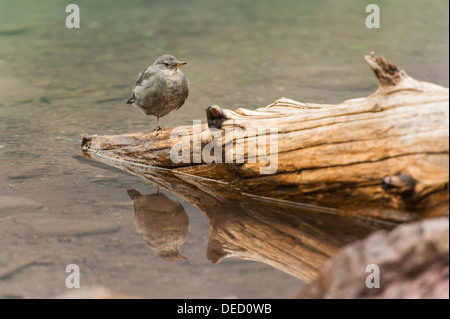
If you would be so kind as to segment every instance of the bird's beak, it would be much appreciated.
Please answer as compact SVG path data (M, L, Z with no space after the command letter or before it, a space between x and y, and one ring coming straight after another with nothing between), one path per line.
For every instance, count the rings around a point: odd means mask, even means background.
M177 63L176 67L177 65L177 67L187 64L187 62L179 62L181 63Z

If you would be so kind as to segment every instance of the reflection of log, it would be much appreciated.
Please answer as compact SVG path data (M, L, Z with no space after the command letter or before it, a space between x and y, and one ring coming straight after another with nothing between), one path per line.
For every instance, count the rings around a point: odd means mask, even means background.
M237 257L262 262L284 271L306 282L311 282L319 274L328 258L336 253L344 245L357 239L367 236L374 228L359 220L332 214L312 212L305 208L283 207L277 203L253 201L246 201L239 198L227 201L225 206L220 209L206 208L204 204L198 202L198 207L207 215L210 223L210 234L208 245L207 257L211 262L215 263L226 257Z
M377 223L373 224L359 218L348 216L337 210L300 204L294 202L280 201L244 196L228 185L187 175L174 174L170 171L145 167L121 161L85 154L96 160L119 168L148 180L158 187L165 189L183 198L197 207L207 216L210 224L210 233L206 257L214 264L227 257L236 257L263 262L288 273L309 283L318 276L328 258L336 253L340 247L366 236L377 228L389 228L393 226ZM136 213L141 212L141 217L135 220L152 218L147 212L155 210L155 202L147 195L139 197L130 192L135 206ZM138 229L143 228L137 225ZM155 227L151 227L154 232Z
M214 106L207 109L209 127L219 127L225 144L235 140L235 145L246 145L244 154L235 160L243 159L245 163L221 164L204 164L174 163L170 157L171 148L181 139L170 139L172 128L166 131L108 136L92 136L84 138L82 144L85 151L99 156L137 163L141 165L166 168L178 173L194 175L227 182L246 193L348 210L358 214L395 221L405 221L427 216L443 214L448 211L449 153L449 92L447 88L413 79L402 70L383 58L372 54L365 59L379 80L379 89L368 97L349 100L335 105L323 105L303 103L283 98L268 106L254 111L240 109L234 112ZM270 166L278 158L278 171L271 175L260 175L261 166L268 164L250 163L256 147L252 142L256 139L255 127L278 128L278 149L270 150ZM211 139L208 126L184 127L194 147L198 139L204 147ZM190 160L195 160L191 147Z
M180 203L170 199L161 193L142 195L136 190L130 189L127 193L133 201L135 212L135 224L137 232L141 235L146 244L153 249L158 256L165 260L170 261L178 259L188 259L179 253L179 246L183 244L187 239L189 224L188 216L183 207Z

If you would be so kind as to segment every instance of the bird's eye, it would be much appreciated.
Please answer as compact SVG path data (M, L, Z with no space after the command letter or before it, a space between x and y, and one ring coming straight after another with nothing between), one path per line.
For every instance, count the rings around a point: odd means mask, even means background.
M165 66L169 66L169 63L165 62L165 64L164 62Z

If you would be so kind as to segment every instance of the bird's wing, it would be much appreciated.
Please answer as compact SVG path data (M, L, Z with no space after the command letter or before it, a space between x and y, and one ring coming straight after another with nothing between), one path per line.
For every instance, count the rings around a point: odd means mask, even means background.
M135 87L139 85L140 85L140 84L143 80L143 76L146 70L142 70L138 75L137 80L135 84Z
M183 99L183 101L177 108L177 110L183 105L189 94L189 82L187 78L184 78L184 84L186 84L182 86L183 91L182 91L181 95Z
M164 91L162 86L166 85L164 81L159 81L160 78L155 70L149 68L141 72L138 77L135 87L133 91L139 103L143 103L139 100L145 99L145 103L149 105L157 105L161 104L164 97L162 93Z
M144 80L151 79L152 76L156 73L153 69L149 68L146 69L141 71L138 76L135 86L141 85L141 84Z
M136 102L136 97L137 91L140 91L144 89L148 89L154 86L153 83L155 71L149 67L149 68L142 70L138 75L133 91L133 96L127 102L127 104L132 104ZM154 93L150 95L156 95L157 92L152 92ZM144 84L145 80L149 80L148 82ZM155 91L155 89L152 89L152 91Z

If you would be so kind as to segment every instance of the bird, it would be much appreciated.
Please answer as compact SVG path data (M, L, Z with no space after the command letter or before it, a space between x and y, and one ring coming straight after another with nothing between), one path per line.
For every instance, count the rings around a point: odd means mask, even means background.
M187 76L178 68L188 62L180 62L173 55L165 54L156 59L152 65L139 73L138 77L133 90L133 96L125 103L133 104L139 108L144 114L156 116L157 120L157 126L154 130L158 131L163 129L160 124L160 118L179 108L183 105L189 94L189 82Z

